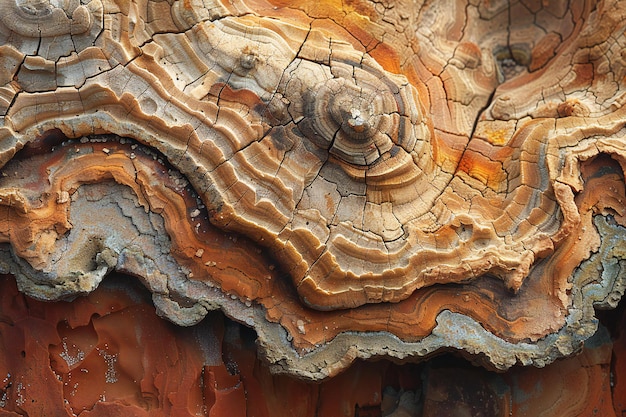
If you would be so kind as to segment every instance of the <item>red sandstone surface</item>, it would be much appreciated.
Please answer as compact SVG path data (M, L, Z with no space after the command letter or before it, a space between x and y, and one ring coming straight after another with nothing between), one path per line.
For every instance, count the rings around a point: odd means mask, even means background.
M44 302L31 299L18 292L13 277L4 275L0 281L0 415L5 416L202 416L407 416L437 417L456 416L620 416L626 411L623 320L617 313L610 316L618 333L613 341L605 329L595 336L578 356L558 361L543 368L514 368L505 373L489 372L454 356L444 355L422 364L394 364L387 361L359 362L334 378L321 383L309 383L286 376L272 375L266 365L257 355L252 331L225 318L218 312L212 313L199 324L188 328L178 327L157 316L148 293L131 276L110 276L95 292L70 302Z

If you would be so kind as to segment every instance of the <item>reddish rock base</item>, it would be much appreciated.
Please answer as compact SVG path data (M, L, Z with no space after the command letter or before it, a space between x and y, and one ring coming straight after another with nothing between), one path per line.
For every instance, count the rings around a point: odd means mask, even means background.
M554 363L542 369L517 367L502 375L475 367L451 355L443 355L421 364L398 365L385 361L357 363L339 376L318 384L304 382L284 376L273 376L257 358L254 332L225 318L218 312L212 313L200 324L192 328L180 328L156 316L148 293L133 278L119 275L110 277L91 295L68 302L46 303L27 298L18 292L13 277L0 277L0 416L211 416L368 416L438 416L626 416L626 335L622 328L626 316L620 311L605 313L604 318L611 333L603 329L590 339L581 355Z

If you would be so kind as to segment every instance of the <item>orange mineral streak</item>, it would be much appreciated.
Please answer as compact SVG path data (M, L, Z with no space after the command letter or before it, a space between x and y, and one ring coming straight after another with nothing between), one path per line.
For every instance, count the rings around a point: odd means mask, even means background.
M400 64L401 60L398 55L398 51L394 48L389 45L382 43L380 43L369 52L385 70L396 73L400 73L401 71Z
M464 172L489 187L495 190L500 189L502 185L506 180L506 173L502 171L502 164L489 159L477 152L467 151L464 155L459 164L459 170Z

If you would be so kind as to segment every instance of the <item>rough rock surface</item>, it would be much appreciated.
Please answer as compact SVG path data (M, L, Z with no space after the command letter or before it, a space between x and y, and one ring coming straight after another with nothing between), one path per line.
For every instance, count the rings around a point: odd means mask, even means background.
M623 335L613 344L604 328L587 342L581 354L540 368L515 366L505 373L493 373L445 355L424 363L397 365L387 361L358 362L336 377L313 383L270 373L269 368L256 356L255 333L225 318L218 312L210 312L199 325L188 327L176 326L156 316L149 294L135 278L114 273L96 290L71 302L44 302L31 299L19 292L12 276L0 276L0 416L127 416L131 417L186 416L230 417L319 416L391 417L528 416L621 416L626 410L624 402ZM617 328L624 329L624 320L614 317L610 320Z
M626 1L469 1L413 2L237 0L116 0L0 0L0 214L1 271L15 275L20 291L40 300L72 299L92 292L112 270L135 276L149 289L158 314L180 325L193 325L216 309L256 331L261 354L275 371L317 381L339 373L355 360L376 357L415 360L448 348L502 371L516 364L544 365L575 352L597 330L594 307L614 308L623 294L626 256L624 101Z

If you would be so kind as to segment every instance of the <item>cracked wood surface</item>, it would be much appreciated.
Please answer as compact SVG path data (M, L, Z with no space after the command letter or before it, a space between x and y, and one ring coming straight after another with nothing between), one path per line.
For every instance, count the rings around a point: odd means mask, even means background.
M7 244L0 259L2 270L16 275L21 290L40 299L52 300L90 293L113 269L136 276L151 290L158 313L181 325L195 324L214 308L257 330L260 348L274 370L314 380L337 374L355 359L383 356L414 360L445 348L457 349L502 370L516 363L542 365L574 352L595 331L594 306L614 307L624 292L624 173L626 161L623 54L626 2L444 1L440 2L298 1L57 1L0 0L0 212L0 241Z

